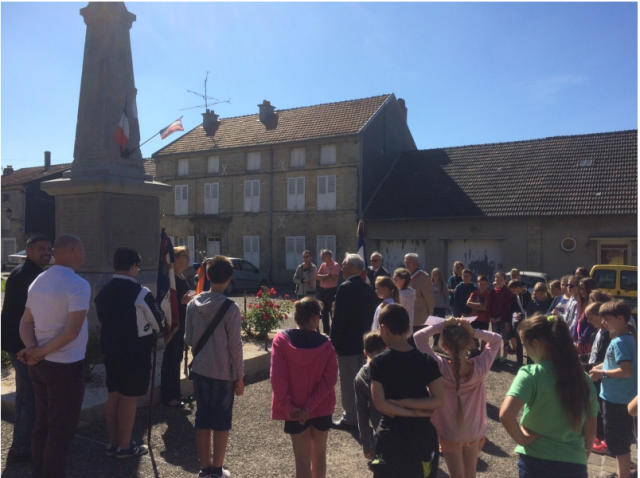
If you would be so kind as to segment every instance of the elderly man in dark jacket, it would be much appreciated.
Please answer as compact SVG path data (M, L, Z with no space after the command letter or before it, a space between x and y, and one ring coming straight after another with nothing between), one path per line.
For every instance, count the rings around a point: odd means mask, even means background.
M338 287L335 300L335 310L330 337L338 356L338 361L343 412L341 419L334 422L335 427L357 428L357 415L353 383L358 372L366 361L363 351L363 335L371 329L375 308L375 300L376 296L373 288L364 282L360 275L364 269L364 261L356 254L347 254L342 264L342 275L346 280Z

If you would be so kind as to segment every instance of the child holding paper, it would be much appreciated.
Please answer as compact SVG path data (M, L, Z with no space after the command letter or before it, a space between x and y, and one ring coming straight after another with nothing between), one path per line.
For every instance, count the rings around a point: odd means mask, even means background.
M438 433L441 449L444 455L451 478L474 478L479 452L482 448L488 428L486 409L486 392L484 380L502 344L502 339L500 335L483 330L473 329L467 320L451 318L434 326L429 326L413 335L418 348L435 359L442 375L446 398L444 407L435 410L432 421ZM429 338L436 333L441 333L441 344L452 360L447 360L434 353L429 344ZM484 341L487 345L481 354L471 359L467 359L467 353L473 346L473 338Z

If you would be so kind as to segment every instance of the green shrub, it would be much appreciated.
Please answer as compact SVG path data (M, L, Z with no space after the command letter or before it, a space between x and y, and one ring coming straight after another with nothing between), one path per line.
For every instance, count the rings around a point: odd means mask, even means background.
M11 363L10 358L8 353L4 351L2 351L1 354L1 364L2 368L9 366Z
M246 312L242 315L242 330L249 336L260 338L266 338L269 332L278 328L285 320L287 315L291 309L292 301L272 298L277 294L276 289L263 286L256 296L256 298L249 301ZM288 299L288 295L284 297Z

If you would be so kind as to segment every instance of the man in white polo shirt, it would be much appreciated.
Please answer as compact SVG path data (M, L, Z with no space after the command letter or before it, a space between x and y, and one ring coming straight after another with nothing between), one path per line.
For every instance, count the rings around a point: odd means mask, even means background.
M32 465L34 478L62 478L65 474L65 465L69 446L77 425L84 394L83 364L88 336L86 314L89 309L91 293L89 283L74 272L84 264L85 254L83 244L76 236L62 235L54 243L55 265L37 277L30 287L25 311L20 324L20 336L26 347L17 356L28 365L36 398L36 420L32 437Z

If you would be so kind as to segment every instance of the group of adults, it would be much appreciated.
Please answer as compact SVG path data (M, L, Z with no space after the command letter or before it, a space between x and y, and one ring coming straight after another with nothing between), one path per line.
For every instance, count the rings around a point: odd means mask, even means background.
M366 361L363 351L362 336L371 329L375 310L381 301L374 291L376 280L380 277L390 277L390 272L384 267L382 254L375 252L370 257L371 266L366 268L363 260L358 254L347 254L341 265L333 260L333 252L325 249L321 251L321 264L319 268L312 262L312 253L306 249L302 256L303 261L296 269L293 279L296 286L296 294L299 299L307 295L316 295L323 305L322 316L323 332L329 335L338 356L338 362L343 412L342 418L333 422L336 428L357 428L357 418L355 398L353 392L353 384L355 377ZM416 291L413 312L413 331L423 327L428 317L436 312L436 299L430 274L420 269L419 255L411 253L404 257L406 272L410 279L411 288ZM340 271L344 281L338 286Z

